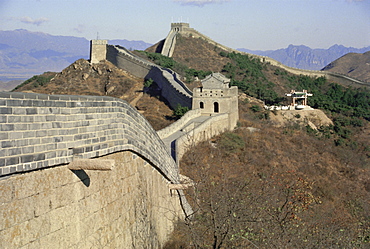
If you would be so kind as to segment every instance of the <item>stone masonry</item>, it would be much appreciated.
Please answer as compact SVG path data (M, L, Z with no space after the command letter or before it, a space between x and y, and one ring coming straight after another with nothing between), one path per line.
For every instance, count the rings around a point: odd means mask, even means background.
M1 115L0 132L1 143L0 154L0 176L69 163L75 158L91 158L98 157L115 152L125 150L132 150L139 154L158 167L161 172L172 182L176 183L178 179L178 174L176 166L166 151L164 144L144 117L125 101L109 97L85 96L49 95L11 92L1 92L0 97L0 111Z

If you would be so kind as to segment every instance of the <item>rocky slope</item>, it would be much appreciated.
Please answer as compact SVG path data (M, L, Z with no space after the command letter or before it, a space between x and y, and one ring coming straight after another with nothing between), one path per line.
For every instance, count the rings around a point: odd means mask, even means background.
M334 72L342 74L345 74L349 76L366 82L370 82L370 51L365 53L349 53L332 62L323 68L322 70L327 71Z
M109 62L105 62L92 65L84 59L79 59L59 73L53 73L49 72L32 78L16 88L15 91L31 92L49 94L84 95L109 96L119 98L125 100L130 103L132 102L148 120L156 130L158 130L167 126L174 121L172 115L172 110L161 100L159 92L153 87L149 89L143 95L143 79L138 78L133 76L127 72L119 69ZM141 97L137 98L140 94Z

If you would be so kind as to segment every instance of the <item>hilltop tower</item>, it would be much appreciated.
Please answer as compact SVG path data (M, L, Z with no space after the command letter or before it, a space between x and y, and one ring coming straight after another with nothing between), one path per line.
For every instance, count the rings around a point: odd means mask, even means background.
M179 22L181 23L171 23L171 30L178 32L182 32L185 31L190 28L189 23L185 23Z
M90 43L90 63L98 63L102 60L106 60L107 49L107 45L108 41L106 40L91 40Z
M230 80L220 73L213 73L201 81L202 87L194 88L193 93L192 108L195 109L200 108L202 115L215 115L225 113L229 114L229 128L232 129L235 127L238 120L238 88L235 86L229 87Z

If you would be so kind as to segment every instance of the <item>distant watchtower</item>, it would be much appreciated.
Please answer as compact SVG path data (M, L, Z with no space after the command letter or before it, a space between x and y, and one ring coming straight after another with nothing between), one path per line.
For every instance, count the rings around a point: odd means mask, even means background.
M98 63L102 60L106 60L107 46L108 41L106 40L91 40L90 43L90 63Z
M187 30L188 28L189 30L190 25L189 27L189 23L184 23L180 22L182 23L171 23L171 30L178 32L182 32Z
M223 113L229 114L229 126L231 130L235 127L238 120L238 88L235 86L229 87L230 80L220 73L213 73L201 81L202 87L195 88L193 91L193 95L192 108L195 109L200 108L202 115L215 115Z

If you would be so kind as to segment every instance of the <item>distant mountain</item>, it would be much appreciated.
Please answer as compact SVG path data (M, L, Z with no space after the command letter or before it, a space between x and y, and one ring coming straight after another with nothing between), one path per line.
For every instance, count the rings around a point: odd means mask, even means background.
M351 47L345 47L342 45L334 45L327 49L312 49L308 47L303 45L297 46L293 45L289 45L287 48L283 49L263 51L257 50L251 50L240 48L237 50L249 53L258 55L267 56L276 60L288 66L302 69L315 70L320 70L333 61L344 55L348 53L362 53L370 51L370 46L359 49Z
M366 82L370 82L370 51L365 53L349 53L332 62L321 70L327 71L334 72L347 75L352 77Z
M51 71L58 72L68 66L75 61L81 58L88 59L90 50L89 41L84 38L69 36L54 36L49 34L38 32L32 32L22 29L10 31L0 31L0 80L4 81L17 80L24 80L47 71ZM108 44L120 45L130 49L136 49L143 50L152 45L142 41L112 40Z

